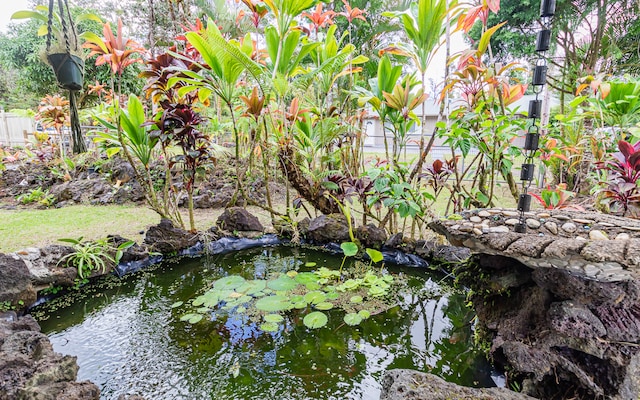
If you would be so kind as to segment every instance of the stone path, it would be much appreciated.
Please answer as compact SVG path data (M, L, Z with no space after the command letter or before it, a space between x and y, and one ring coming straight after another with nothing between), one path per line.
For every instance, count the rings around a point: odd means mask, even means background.
M468 211L435 221L430 224L431 228L447 237L451 244L469 248L472 252L505 256L516 259L532 268L558 268L595 280L605 282L613 282L640 278L640 221L592 212L582 212L555 210L525 213L527 227L527 233L514 233L514 226L518 221L519 214L518 210L494 208Z

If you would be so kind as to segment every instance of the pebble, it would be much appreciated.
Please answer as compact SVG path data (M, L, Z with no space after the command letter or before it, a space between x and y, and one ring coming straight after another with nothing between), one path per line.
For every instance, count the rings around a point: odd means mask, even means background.
M449 228L452 230L459 230L460 226L459 224L456 224L452 226Z
M587 239L583 237L579 236L578 236L574 239L577 241L587 241Z
M515 218L510 218L505 221L505 224L508 225L513 226L519 223L519 220Z
M596 222L594 220L584 219L575 218L574 220L573 218L573 222L580 224L592 224Z
M553 217L561 221L567 221L571 219L570 217L563 215L556 215Z
M503 211L502 214L507 217L515 217L520 215L520 213L516 211L512 211L506 210L508 211Z
M481 229L475 228L474 227L473 232L476 235L482 235L483 233L483 231Z
M500 214L502 211L502 209L498 208L495 208L493 209L486 210L491 214Z
M474 228L473 227L473 226L462 225L459 229L459 231L469 233L467 232L472 232Z
M544 212L542 213L538 213L537 216L539 218L547 218L551 217L551 214Z
M491 216L492 215L489 211L485 210L482 210L478 212L478 216L483 218L487 218Z
M590 264L588 264L584 266L584 271L587 276L594 278L600 271L601 273L600 269Z
M464 222L463 221L462 226L467 227L473 227L473 223L469 222Z
M599 222L598 224L604 227L612 227L616 226L615 224L604 222Z
M510 232L510 229L506 226L494 226L496 227L491 227L487 230L491 233L506 233Z
M615 240L628 240L630 239L630 235L626 233L619 233L615 238Z
M478 216L473 216L469 218L469 221L475 223L480 223L482 222L482 218Z
M541 225L541 224L538 220L530 218L526 220L526 222L527 226L532 229L538 229Z
M556 223L554 222L549 221L544 223L544 227L551 233L555 235L559 234L558 233L558 228Z
M577 229L577 227L574 223L570 222L566 222L568 223L564 223L561 228L566 232L570 233L574 233Z
M640 227L638 226L624 226L621 228L633 231L640 231Z
M609 239L605 233L599 230L593 230L589 232L589 238L592 240L609 240Z

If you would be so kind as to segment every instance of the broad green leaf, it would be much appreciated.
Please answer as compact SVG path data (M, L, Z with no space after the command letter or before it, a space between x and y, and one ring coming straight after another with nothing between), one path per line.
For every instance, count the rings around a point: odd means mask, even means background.
M343 251L345 256L348 257L355 256L358 252L358 247L355 243L351 242L343 242L340 246Z
M353 296L350 298L350 302L356 304L364 302L362 296Z
M368 248L367 247L366 252L370 258L373 263L377 263L383 260L384 258L383 254L379 251L375 249Z
M264 316L264 321L266 322L279 323L283 321L284 319L284 317L282 315L278 314L268 314Z
M267 283L267 287L273 290L278 291L288 291L293 289L299 284L295 280L285 275L282 275L276 279Z
M271 322L266 322L260 325L260 329L266 332L277 332L279 328L279 326L277 323Z
M317 304L316 303L314 307L318 310L323 310L321 311L329 310L333 308L333 304L329 302L321 302Z
M326 299L326 295L324 292L318 291L313 291L306 294L305 293L304 300L308 303L313 304L317 304L325 301Z
M325 314L319 311L315 311L310 313L304 317L303 322L306 327L311 329L315 329L323 327L327 324L328 318Z
M274 295L270 296L264 297L256 301L255 307L259 310L270 312L282 311L291 309L293 306L290 301L288 297L279 295Z
M356 313L350 313L345 315L343 319L346 324L350 326L354 326L359 324L361 323L363 318L358 314Z
M245 279L240 276L236 275L231 275L217 280L214 284L214 288L218 289L222 289L233 290L238 287L239 287L246 282Z
M175 302L169 307L174 308L175 308L179 307L184 304L183 301L179 301Z

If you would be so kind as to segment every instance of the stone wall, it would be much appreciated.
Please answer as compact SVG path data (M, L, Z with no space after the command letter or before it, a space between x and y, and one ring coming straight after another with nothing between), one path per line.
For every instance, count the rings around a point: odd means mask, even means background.
M527 214L527 232L523 234L513 232L517 211L492 209L471 211L450 219L436 221L431 224L432 229L445 235L452 244L465 246L474 253L473 261L459 265L454 272L461 283L472 289L471 297L478 316L478 329L490 348L490 354L496 364L504 367L509 381L521 386L525 393L544 399L590 399L599 398L633 400L640 398L640 275L640 221L614 217L595 213L544 212Z

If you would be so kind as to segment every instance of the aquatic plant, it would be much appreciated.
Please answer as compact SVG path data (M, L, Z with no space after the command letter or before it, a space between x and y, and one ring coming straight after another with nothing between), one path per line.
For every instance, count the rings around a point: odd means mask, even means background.
M274 274L267 279L246 279L238 275L230 275L216 280L211 288L189 302L186 307L189 311L181 316L180 320L194 324L203 320L206 315L220 313L245 315L248 324L255 324L264 332L278 332L287 322L287 316L304 315L301 322L309 329L323 328L328 322L329 317L325 311L336 309L346 312L343 319L347 325L354 326L373 315L382 312L396 304L392 284L402 282L380 269L377 273L361 263L361 268L356 267L347 271L348 278L340 283L341 271L321 267L314 271L289 271L285 273ZM382 254L374 250L367 249L372 263L382 261ZM183 306L184 302L176 302L171 307L178 308Z
M63 263L67 266L71 266L77 269L79 278L84 279L92 274L96 270L105 273L109 263L117 266L125 250L133 245L135 242L131 241L127 241L115 247L110 244L107 239L103 239L95 241L83 241L83 237L79 237L78 239L68 238L59 239L60 241L70 243L75 251L66 255L59 260L58 265Z

